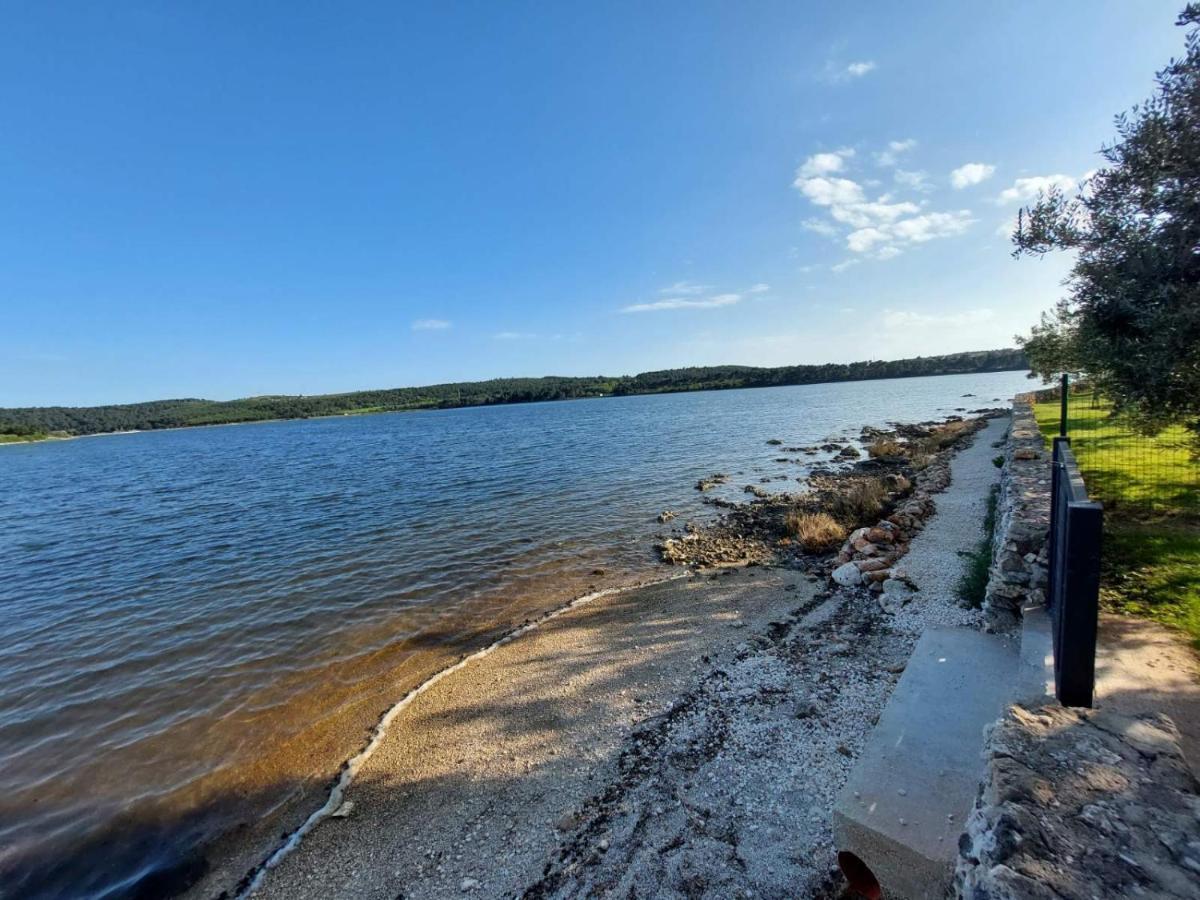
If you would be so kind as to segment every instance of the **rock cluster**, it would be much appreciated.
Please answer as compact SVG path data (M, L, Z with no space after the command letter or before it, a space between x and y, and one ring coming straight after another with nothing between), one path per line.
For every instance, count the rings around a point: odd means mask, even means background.
M1196 897L1200 886L1200 800L1195 779L1181 754L1177 729L1166 716L1135 718L1104 710L1074 710L1049 704L1031 710L1016 705L992 730L987 746L987 777L961 840L956 876L957 894L966 900L1012 900L1034 898L1140 896L1153 897Z
M728 482L729 476L722 473L716 473L705 478L701 478L695 485L696 490L703 492L707 491L714 487Z
M831 576L837 584L846 587L865 585L874 592L885 593L897 599L905 598L911 589L906 574L895 565L908 551L909 542L937 509L932 495L945 490L950 484L950 454L941 453L932 458L929 464L917 474L908 495L902 493L910 487L902 476L891 475L884 479L893 493L902 495L892 513L872 526L859 528L850 534L836 558ZM980 419L968 433L973 433L987 421Z
M1046 450L1029 401L1020 395L1014 400L1012 424L1005 445L991 566L984 604L990 627L995 630L1011 627L1019 618L1021 607L1027 603L1044 604L1047 579L1047 541L1050 507L1050 454Z
M856 530L841 550L834 579L840 585L850 587L865 584L878 593L890 587L889 599L903 601L909 592L904 574L892 566L908 550L908 541L936 510L931 495L943 490L950 484L950 452L986 424L986 417L969 422L954 416L951 440L942 439L932 452L920 452L924 467L918 473L907 456L853 460L861 452L850 446L833 444L793 449L835 452L831 467L814 469L806 479L807 490L800 495L772 493L754 484L745 485L743 490L757 499L746 505L708 494L703 502L726 510L717 522L700 527L692 523L655 544L664 563L709 568L773 563L828 572L828 558L807 552L790 534L787 521L790 514L828 511L864 485L883 485L891 514L874 525ZM903 429L905 440L925 442L947 426L945 422L918 425L898 426L896 431L878 433L895 436ZM715 474L700 480L695 487L702 492L729 481L729 475ZM669 522L673 516L669 511L659 515L659 523Z
M665 539L656 545L662 560L673 565L691 565L703 568L713 568L762 564L771 562L775 549L758 531L753 517L745 514L745 510L734 510L744 514L731 516L716 527L702 529L690 522L686 524L684 534Z

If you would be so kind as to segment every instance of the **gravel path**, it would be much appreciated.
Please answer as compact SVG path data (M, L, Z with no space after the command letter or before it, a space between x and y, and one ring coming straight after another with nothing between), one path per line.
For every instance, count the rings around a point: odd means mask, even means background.
M918 636L924 628L932 626L952 626L983 627L982 611L964 609L959 605L955 590L966 564L961 553L973 551L983 536L988 497L992 487L1000 482L1000 470L992 461L1001 451L993 445L1004 438L1010 419L1004 417L992 419L976 436L972 444L958 453L951 461L951 484L946 491L936 496L937 514L912 542L909 553L899 564L919 590L917 597L894 616L892 628Z

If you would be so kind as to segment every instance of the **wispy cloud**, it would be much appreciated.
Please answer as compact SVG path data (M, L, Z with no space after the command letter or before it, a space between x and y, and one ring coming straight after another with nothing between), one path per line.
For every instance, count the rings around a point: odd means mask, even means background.
M412 322L411 329L415 331L446 330L453 327L453 323L447 320L429 318L431 319L419 319Z
M531 340L537 337L536 333L511 331L502 331L492 335L495 340L508 341Z
M839 59L831 58L826 61L818 76L820 80L833 84L843 83L864 77L876 69L877 65L875 61L866 59L847 61L844 56Z
M1047 191L1051 188L1057 188L1065 192L1073 190L1078 184L1077 180L1070 176L1062 174L1017 178L1012 186L1002 191L996 199L996 204L1001 205L1014 202L1027 202L1033 200L1039 193Z
M663 295L680 296L689 296L703 293L711 289L711 286L684 281L680 281L670 286L660 289L658 293Z
M764 283L758 283L743 291L736 293L731 292L701 297L695 296L676 296L653 301L627 305L619 310L623 313L639 313L687 309L711 309L732 306L741 302L746 296L764 293L770 290L770 286Z
M928 183L928 174L923 171L915 171L905 170L897 168L894 172L894 179L897 184L905 188L916 191L923 192L933 189Z
M880 166L893 166L897 164L901 156L916 147L917 143L915 139L910 138L901 140L893 140L888 143L887 148L875 154L875 159Z
M995 317L993 309L983 308L954 313L939 314L924 313L907 310L885 310L882 319L884 327L890 329L904 329L916 327L943 326L959 327L992 321Z
M951 185L956 189L963 189L980 183L988 179L994 174L996 166L984 163L971 162L954 169L950 174Z

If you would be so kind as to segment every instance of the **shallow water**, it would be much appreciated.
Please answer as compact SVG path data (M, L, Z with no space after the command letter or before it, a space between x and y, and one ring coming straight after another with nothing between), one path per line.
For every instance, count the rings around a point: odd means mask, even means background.
M595 583L650 570L657 513L669 507L684 520L712 516L691 486L712 471L733 473L724 496L744 500L743 485L776 476L769 490L795 489L808 464L774 461L784 454L767 439L806 445L890 421L919 421L1007 399L1030 384L1020 372L608 399L270 423L98 437L0 450L0 896L109 896L157 892L155 879L215 833L325 781L362 741L363 729L416 680L525 618Z

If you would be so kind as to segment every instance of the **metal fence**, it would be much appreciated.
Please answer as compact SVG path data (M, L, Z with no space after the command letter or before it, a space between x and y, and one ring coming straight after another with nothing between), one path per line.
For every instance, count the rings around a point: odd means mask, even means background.
M1103 501L1107 509L1115 514L1200 517L1200 462L1194 437L1182 426L1175 426L1153 435L1140 432L1113 410L1112 404L1092 390L1088 383L1069 384L1064 375L1062 387L1038 394L1039 403L1056 402L1059 406L1059 435L1070 437L1072 451L1087 482L1091 495Z
M1054 438L1052 462L1052 499L1049 544L1049 583L1048 606L1052 622L1056 697L1065 706L1091 707L1093 698L1099 602L1100 567L1103 527L1103 507L1089 498L1084 480L1072 451L1070 438Z

